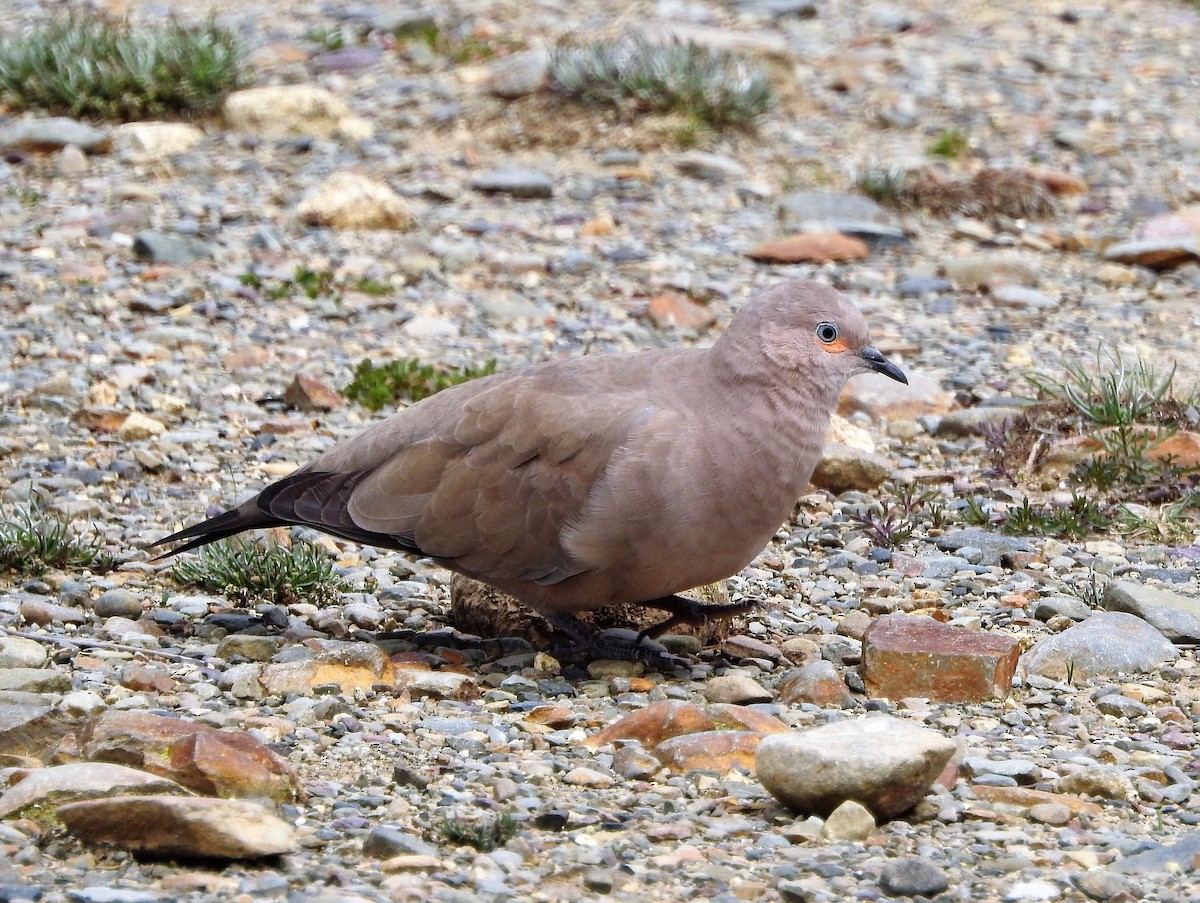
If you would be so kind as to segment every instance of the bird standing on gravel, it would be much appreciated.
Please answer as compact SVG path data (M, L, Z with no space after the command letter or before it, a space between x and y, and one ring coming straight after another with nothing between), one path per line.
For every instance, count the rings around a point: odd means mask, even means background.
M442 391L390 416L221 515L172 534L154 545L188 540L168 556L253 528L303 524L345 539L422 556L511 594L598 656L668 661L653 645L619 642L597 635L574 614L626 602L671 613L652 633L681 622L697 623L746 610L750 603L705 606L675 594L730 576L749 564L789 516L819 459L833 409L847 378L872 370L906 383L905 374L870 345L867 323L843 294L816 282L788 281L761 292L745 304L713 346L574 358L474 380Z

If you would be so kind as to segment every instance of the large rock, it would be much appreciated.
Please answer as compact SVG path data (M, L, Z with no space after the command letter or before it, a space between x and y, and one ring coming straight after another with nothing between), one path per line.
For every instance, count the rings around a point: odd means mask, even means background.
M752 731L719 730L688 734L671 738L658 744L651 753L665 766L678 773L696 770L714 771L722 774L736 767L752 773L754 769L756 749L763 738L762 734Z
M340 172L332 175L321 185L300 202L297 212L301 220L311 225L345 229L374 229L406 231L412 228L415 221L406 201L386 184L361 174L350 172Z
M1096 677L1132 672L1147 672L1176 659L1179 653L1159 631L1136 616L1122 612L1100 612L1058 634L1041 640L1021 658L1020 668L1025 673L1057 680L1086 680Z
M756 776L773 796L797 812L826 816L848 799L864 804L880 822L901 814L920 802L957 749L955 743L938 732L901 719L888 716L877 716L821 726L802 733L777 734L765 737L757 747Z
M661 700L618 720L588 740L588 746L598 746L622 740L637 740L649 750L668 738L680 735L713 730L715 725L711 717L699 707L686 702L674 700Z
M371 643L332 641L326 641L323 648L311 658L285 662L272 662L263 666L258 679L264 689L272 695L307 694L317 687L335 685L344 693L352 693L357 689L367 690L374 686L392 684L396 677L394 665L380 647Z
M88 153L101 153L107 151L111 142L110 133L106 130L95 127L79 121L63 117L47 117L23 119L4 123L0 130L0 146L13 147L28 151L45 152L59 150L69 145L73 145Z
M865 196L830 191L804 190L789 193L779 200L779 217L785 227L802 233L825 232L836 232L860 238L868 242L905 243L907 239L894 214Z
M57 815L71 833L85 842L111 845L128 851L194 859L251 859L294 852L297 845L293 828L257 803L228 799L136 796L120 796L72 803L58 807Z
M128 711L106 710L90 721L79 733L80 751L85 758L128 765L171 779L197 793L216 796L266 798L279 802L290 801L299 795L299 783L287 762L249 734L216 728L182 719Z
M894 699L923 697L942 702L973 702L1005 698L1009 692L1020 654L1020 641L1008 635L994 634L943 624L931 618L894 614L878 618L866 632L863 641L863 674L868 696Z
M21 760L31 759L46 762L72 727L74 723L49 705L0 703L0 754Z
M12 667L0 669L0 692L18 692L42 694L68 692L72 687L70 674L55 668Z
M37 769L29 772L26 776L0 796L0 819L25 815L36 818L41 810L80 800L131 794L153 795L164 794L189 795L187 790L175 782L156 775L119 765L107 763L82 762Z
M1105 585L1102 603L1107 610L1129 613L1143 619L1173 642L1193 643L1200 642L1200 599L1130 581L1112 580Z
M204 139L204 133L195 126L183 123L147 121L127 123L117 126L112 135L115 149L133 163L147 162L186 152Z
M230 128L268 138L279 138L305 136L320 137L340 137L349 140L362 140L371 136L374 126L355 115L343 101L325 88L309 84L299 84L253 88L233 93L225 101L224 114Z
M868 492L877 488L889 477L893 469L893 464L888 458L839 442L829 442L824 447L821 458L813 472L811 480L812 484L835 494L853 490Z

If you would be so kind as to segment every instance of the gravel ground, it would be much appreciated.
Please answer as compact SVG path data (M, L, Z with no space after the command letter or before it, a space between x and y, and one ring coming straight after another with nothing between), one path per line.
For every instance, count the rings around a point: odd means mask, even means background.
M885 612L921 610L1032 645L1091 615L1093 582L1159 583L1185 598L1200 595L1194 539L1162 544L1109 535L1081 542L968 535L925 528L894 551L879 550L853 514L874 496L813 492L729 592L764 602L737 630L746 639L700 654L689 675L580 663L568 651L474 640L447 628L451 575L425 562L316 537L354 589L334 605L263 609L240 622L235 604L182 587L139 546L240 499L373 419L360 405L299 411L279 401L297 373L341 389L364 356L512 367L564 355L708 341L748 295L786 276L814 276L856 294L882 350L927 384L924 409L889 403L851 416L902 480L927 483L952 513L965 495L1008 492L987 476L984 442L950 428L959 407L1024 393L1029 370L1053 374L1100 343L1177 368L1181 387L1200 380L1200 260L1155 270L1107 252L1165 215L1200 202L1200 127L1195 100L1200 8L1184 2L972 3L510 3L481 0L437 6L444 33L551 46L567 37L682 28L698 39L743 34L765 51L783 101L754 134L702 137L703 158L666 140L680 123L653 117L626 120L533 95L505 101L487 93L488 59L456 63L421 44L384 40L375 26L406 10L365 4L215 4L254 49L255 83L323 85L374 128L374 136L274 137L202 121L199 144L149 160L130 149L34 151L10 138L16 115L0 120L10 151L0 165L1 500L7 510L33 497L93 529L121 564L110 574L53 571L35 580L0 575L0 625L16 631L110 644L92 649L41 644L65 686L5 683L3 703L43 699L58 712L149 711L249 733L294 767L307 796L274 809L296 832L297 850L276 859L221 864L139 860L27 818L0 821L0 899L115 901L281 898L300 900L871 900L920 895L946 900L1185 900L1198 898L1200 684L1193 636L1175 636L1178 656L1137 674L1021 675L1007 700L976 704L867 699L857 670L865 624ZM618 747L584 745L601 728L657 700L712 703L716 678L751 677L771 700L752 707L798 730L885 710L956 740L956 771L911 814L852 840L788 812L744 769L659 770ZM771 266L746 256L760 242L800 230L779 210L795 192L825 191L826 220L857 220L852 187L859 168L929 162L928 145L950 129L968 136L969 154L957 167L1032 167L1082 181L1044 220L886 214L908 239L895 244L877 222L864 260ZM289 627L266 657L297 662L322 643L392 632L394 661L464 680L391 692L366 684L273 693L243 681L251 654L219 645L227 634L281 635L272 623ZM344 170L391 185L412 228L362 231L309 226L296 214L303 198ZM810 654L831 663L854 695L845 707L784 700L783 676ZM516 818L517 834L491 853L447 841L438 825L501 814ZM651 299L672 293L699 300L718 326L672 330L648 315ZM335 273L337 295L281 291L299 269ZM1043 806L981 796L979 786L1056 792ZM311 38L338 29L365 42L333 54ZM505 167L518 187L486 192L476 180ZM49 6L11 4L8 21L36 21ZM170 5L132 5L135 21L160 21ZM1184 246L1200 228L1179 211ZM361 290L364 278L391 287L380 296ZM79 623L65 625L54 604L75 610Z

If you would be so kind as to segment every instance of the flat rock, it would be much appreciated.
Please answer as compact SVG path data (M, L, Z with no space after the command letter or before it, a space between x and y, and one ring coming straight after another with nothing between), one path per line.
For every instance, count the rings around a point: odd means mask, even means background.
M1178 653L1169 641L1155 628L1136 616L1122 612L1097 612L1083 622L1055 635L1038 641L1021 659L1020 668L1024 673L1059 680L1083 680L1126 672L1147 672L1178 658Z
M1200 239L1179 237L1177 238L1143 239L1119 242L1106 248L1103 254L1105 260L1119 263L1140 265L1154 270L1168 270L1177 268L1187 263L1200 260Z
M553 193L553 180L547 173L537 170L512 166L507 166L479 173L471 181L471 186L474 190L487 194L503 194L519 198L550 198Z
M0 636L0 670L15 668L24 668L39 669L47 662L48 655L45 645L34 640L21 637L7 636Z
M134 237L133 250L137 257L155 263L182 266L198 260L210 258L214 255L208 243L194 236L160 232L152 230L143 230Z
M477 695L476 681L470 675L448 671L431 671L415 669L397 669L394 684L396 691L406 692L413 699L429 698L434 699L467 700Z
M1002 556L1020 552L1036 552L1035 548L1028 539L1000 534L977 528L969 528L948 533L938 538L936 542L938 548L950 552L956 552L962 548L969 547L981 550L983 554L978 563L985 566L995 566L1000 564Z
M881 871L879 879L880 889L890 896L906 896L935 897L949 888L949 882L944 872L927 859L916 856L910 856L888 862Z
M71 677L69 673L53 668L10 667L0 669L0 692L17 692L42 694L67 692L72 688Z
M316 687L336 685L342 692L351 693L356 689L369 689L376 685L393 683L396 677L394 666L385 653L376 645L367 643L331 643L311 658L282 662L270 662L263 666L259 678L262 687L271 695L306 694Z
M546 85L549 73L549 53L545 47L538 46L527 50L511 54L494 63L489 67L484 84L489 93L505 99L514 99L538 92Z
M64 803L93 798L132 794L151 795L167 794L190 795L184 787L166 778L117 764L90 762L80 762L33 770L0 796L0 819L25 816L38 817L29 810L44 810Z
M721 184L727 179L740 179L748 175L745 167L733 159L723 155L699 151L691 151L680 156L675 162L676 166L681 173L701 180Z
M252 88L230 94L224 104L223 113L231 129L250 133L266 138L307 137L339 137L349 140L362 140L371 136L375 130L370 123L356 116L344 101L325 88L310 83Z
M714 703L707 710L717 728L724 730L751 731L763 734L786 733L791 729L778 718L762 710L747 706L728 703Z
M821 458L813 472L811 481L814 486L836 494L848 491L873 491L889 478L894 468L892 462L882 455L867 452L849 445L835 441L826 443Z
M651 753L664 765L677 773L699 770L724 773L734 768L738 768L748 773L753 773L755 766L755 751L763 738L762 734L752 731L717 730L692 733L667 739L655 746Z
M204 132L195 126L185 123L147 121L121 124L114 129L112 135L114 149L133 163L148 162L186 152L204 139Z
M73 720L46 704L0 702L0 754L19 759L47 760L73 726Z
M866 259L870 254L869 247L860 239L834 232L801 233L761 243L746 253L749 258L758 262L780 264L803 263L819 263Z
M949 261L945 264L945 275L960 289L992 289L1004 285L1015 285L1030 286L1036 284L1038 277L1037 263L1027 257L1011 252L988 252L965 255Z
M79 731L79 749L87 759L130 765L170 779L199 794L220 796L265 798L280 802L290 801L299 795L298 781L287 762L249 734L231 730L220 730L200 723L146 713L105 709Z
M1020 655L1020 641L1012 636L988 633L945 624L926 617L893 614L879 617L866 632L863 642L863 675L868 695L896 700L908 697L922 697L941 702L972 702L1007 698Z
M1193 831L1182 836L1177 842L1141 852L1117 861L1110 869L1127 874L1195 874L1200 857L1200 832Z
M284 391L283 398L286 403L301 411L329 411L345 405L346 401L341 394L315 377L307 374L297 374Z
M61 117L23 119L0 126L0 147L12 147L35 152L46 152L59 150L69 145L73 145L88 153L103 153L109 148L111 141L110 132L76 120Z
M771 701L772 694L750 676L742 673L732 673L711 678L704 687L705 699L712 703L724 703L738 705L745 705Z
M1179 594L1165 589L1125 580L1111 580L1105 585L1102 603L1106 610L1130 613L1144 620L1173 642L1192 643L1200 642L1200 599Z
M385 183L355 172L337 172L299 202L296 213L302 221L310 225L348 230L353 229L407 231L414 226L415 221L407 202Z
M780 199L778 209L779 217L784 227L802 233L834 232L859 238L869 243L906 243L907 238L894 214L874 201L861 195L830 191L806 190L788 193Z
M972 785L971 790L976 797L989 803L1012 809L1024 814L1034 807L1040 805L1054 805L1066 807L1073 817L1080 814L1095 816L1103 813L1103 807L1098 804L1081 799L1077 796L1023 787Z
M914 807L925 795L956 750L955 743L938 732L892 716L877 716L829 724L800 733L770 735L761 741L756 758L756 774L767 790L784 804L799 812L826 816L847 799L861 802L879 820L888 820Z
M702 709L690 703L674 700L661 700L620 719L602 730L587 741L588 746L600 746L620 740L638 740L646 749L652 749L665 740L680 735L713 730L715 726L713 719Z
M127 851L197 859L250 859L292 853L297 847L294 829L261 805L248 801L211 798L159 797L131 795L66 804L57 808L57 815L69 832L85 842L110 845Z
M859 411L875 419L908 419L927 414L942 414L950 410L954 403L954 396L943 389L939 380L927 374L907 372L910 384L904 385L880 374L870 373L858 376L849 382L839 398L838 413L846 417Z

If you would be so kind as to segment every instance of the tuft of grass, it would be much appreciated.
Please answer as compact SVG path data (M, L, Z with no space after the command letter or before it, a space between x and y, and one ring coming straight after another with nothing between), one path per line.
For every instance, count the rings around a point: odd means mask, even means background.
M1033 536L1044 536L1080 540L1093 534L1106 532L1113 527L1115 520L1112 508L1086 496L1074 492L1069 503L1064 506L1049 505L1043 506L1032 505L1028 497L1024 498L1021 505L1011 508L1002 515L999 524L1001 531L1010 535Z
M1140 358L1130 364L1117 352L1098 345L1095 357L1096 365L1093 369L1079 362L1067 364L1063 378L1056 380L1035 375L1027 378L1034 386L1049 397L1062 399L1090 423L1101 426L1126 426L1147 418L1164 399L1170 396L1177 367L1173 364L1169 372L1161 373Z
M636 112L682 113L712 128L750 125L774 106L777 100L767 72L732 54L687 43L656 44L633 36L616 41L560 48L551 55L550 72L554 83L562 93L587 103L611 106Z
M904 206L907 188L910 177L910 170L904 167L871 163L860 167L855 176L855 185L859 191L876 201L893 206Z
M511 813L502 813L494 817L475 821L447 818L442 821L438 827L437 831L443 841L458 846L470 846L481 852L489 852L503 845L517 833L520 824Z
M495 373L498 366L493 358L480 367L451 368L447 366L425 364L416 359L403 358L377 366L366 358L356 367L353 380L342 391L346 397L361 404L374 412L401 399L414 402L452 386Z
M969 149L969 139L966 133L958 129L945 129L928 145L927 150L930 155L948 159L957 159L965 155Z
M270 301L301 295L314 300L321 298L340 300L343 291L349 289L373 296L382 296L392 293L392 287L385 282L366 276L360 277L348 282L339 281L333 271L325 270L313 270L304 266L298 266L291 277L264 276L249 270L238 278L240 283L259 292Z
M53 568L86 568L99 573L110 570L114 565L113 557L102 548L98 535L86 539L75 531L68 521L56 514L48 512L36 501L17 509L12 519L0 520L0 571L10 571L29 576L38 576Z
M289 547L275 546L261 547L235 537L202 547L195 558L178 561L172 570L173 577L181 583L224 594L242 604L267 603L286 605L301 601L324 604L336 601L350 587L334 573L333 563L319 548L307 543L296 543Z
M922 209L935 216L964 215L977 217L1044 218L1055 210L1053 195L1034 175L1018 170L984 168L968 176L952 177L931 168L913 170L891 166L868 165L861 168L855 178L858 189L873 199L902 209Z
M217 108L227 95L249 79L242 45L234 33L217 25L212 18L199 27L187 27L174 21L160 29L134 28L127 23L115 25L94 14L72 13L26 33L11 33L0 41L0 93L16 109L36 108L72 116L127 121L167 116L204 114Z

